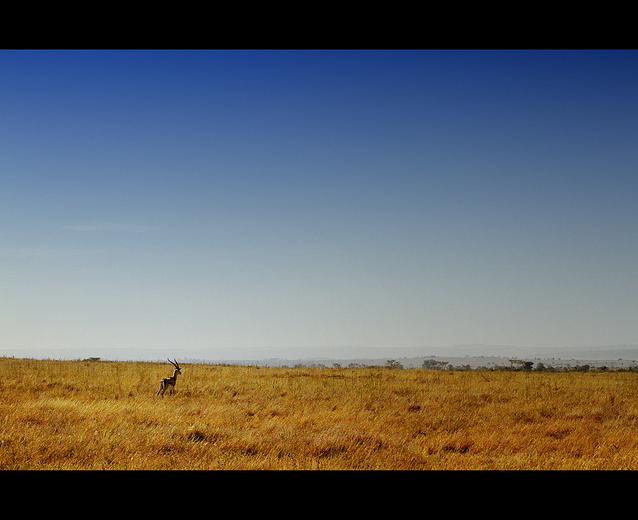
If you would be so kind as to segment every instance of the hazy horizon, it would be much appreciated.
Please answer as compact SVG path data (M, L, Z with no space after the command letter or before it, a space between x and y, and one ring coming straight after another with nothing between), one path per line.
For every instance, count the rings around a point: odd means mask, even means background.
M532 348L638 344L636 301L638 290L638 205L638 51L22 51L0 50L0 350L85 348L170 349L178 358L187 349L310 348L314 345L409 348L424 345L518 345Z
M580 347L576 346L563 348L541 347L523 347L500 345L454 345L434 347L341 347L332 346L299 348L291 347L228 348L174 349L132 348L67 348L0 350L0 357L39 359L79 360L97 358L106 361L157 361L162 362L169 358L178 359L180 363L197 362L224 363L253 363L257 362L271 364L281 362L340 362L347 361L372 362L382 362L391 359L405 360L410 358L414 367L414 360L430 358L470 358L475 360L480 358L561 360L565 361L570 359L620 361L638 360L638 345L612 345L593 347Z

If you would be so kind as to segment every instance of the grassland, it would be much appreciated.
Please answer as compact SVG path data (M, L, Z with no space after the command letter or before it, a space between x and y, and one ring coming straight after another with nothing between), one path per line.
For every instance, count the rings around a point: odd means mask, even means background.
M366 469L414 470L432 469L638 469L638 374L626 372L508 372L405 370L378 368L267 368L197 364L184 366L174 397L156 398L157 380L172 374L171 365L139 362L67 361L0 358L0 469L187 469Z

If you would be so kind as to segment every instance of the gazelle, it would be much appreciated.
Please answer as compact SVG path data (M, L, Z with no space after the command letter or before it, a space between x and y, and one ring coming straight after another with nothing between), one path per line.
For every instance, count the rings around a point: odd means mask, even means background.
M168 360L175 368L174 372L172 377L167 378L163 379L159 382L159 389L156 395L161 395L163 399L164 391L169 390L170 395L173 395L174 390L177 378L177 375L181 375L180 368L176 360L174 362L169 359Z

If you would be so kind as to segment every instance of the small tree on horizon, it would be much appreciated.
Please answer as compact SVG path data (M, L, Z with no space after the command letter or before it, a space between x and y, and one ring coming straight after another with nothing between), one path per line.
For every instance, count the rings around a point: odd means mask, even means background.
M509 361L511 365L511 367L515 370L520 370L527 371L532 370L534 363L530 361L518 360L514 359L510 359Z
M399 362L391 359L386 361L386 368L395 369L404 369L403 365Z

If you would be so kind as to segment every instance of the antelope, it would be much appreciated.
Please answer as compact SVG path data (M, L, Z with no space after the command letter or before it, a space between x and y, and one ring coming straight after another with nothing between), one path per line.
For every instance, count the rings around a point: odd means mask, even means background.
M172 377L167 378L160 380L159 385L159 389L156 395L161 395L163 399L164 393L168 388L170 395L173 395L174 390L177 378L177 375L181 375L180 368L175 358L174 362L167 358L170 363L175 367Z

